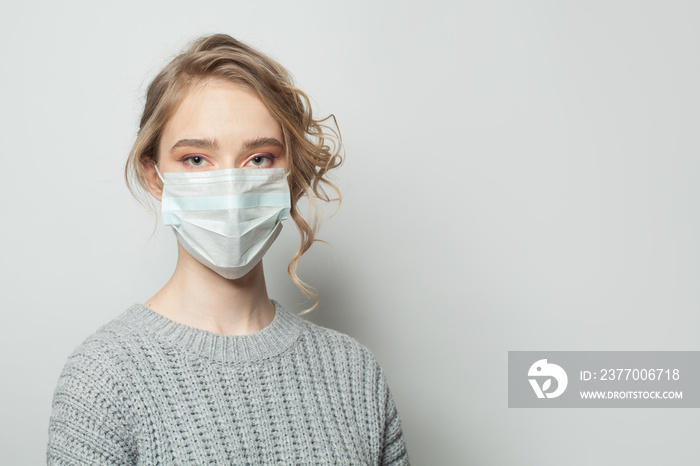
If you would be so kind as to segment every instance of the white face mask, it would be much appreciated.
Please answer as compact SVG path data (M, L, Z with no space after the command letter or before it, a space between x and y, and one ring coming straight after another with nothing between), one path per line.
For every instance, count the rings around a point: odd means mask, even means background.
M167 173L162 177L156 165L156 170L164 185L161 206L164 224L172 227L179 242L186 251L204 265L226 278L235 279L245 276L262 258L282 229L281 221L288 218L291 205L289 189L284 169L228 169L178 173Z

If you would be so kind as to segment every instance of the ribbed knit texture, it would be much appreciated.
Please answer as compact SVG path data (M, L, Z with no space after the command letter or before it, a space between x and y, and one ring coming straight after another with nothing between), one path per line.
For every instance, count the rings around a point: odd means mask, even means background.
M348 336L313 324L283 310L277 302L273 323L259 332L243 336L221 335L177 323L138 303L85 340L68 359L55 391L49 427L47 462L52 465L112 464L116 465L301 464L408 465L399 418L382 372L370 351Z

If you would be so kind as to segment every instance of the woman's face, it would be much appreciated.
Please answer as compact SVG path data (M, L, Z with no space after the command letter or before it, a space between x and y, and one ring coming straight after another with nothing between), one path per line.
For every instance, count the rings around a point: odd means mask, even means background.
M286 160L281 127L262 102L254 93L232 83L218 79L209 79L191 87L165 128L158 148L158 167L161 172L190 172L236 168L256 169L275 168L286 168Z

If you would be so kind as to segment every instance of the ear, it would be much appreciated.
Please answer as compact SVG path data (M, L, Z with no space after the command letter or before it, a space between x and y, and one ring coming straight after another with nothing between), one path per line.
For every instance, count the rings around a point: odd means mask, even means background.
M153 197L159 201L161 201L162 197L162 193L163 185L155 169L155 166L153 162L148 162L143 166L144 170L145 180L149 191Z

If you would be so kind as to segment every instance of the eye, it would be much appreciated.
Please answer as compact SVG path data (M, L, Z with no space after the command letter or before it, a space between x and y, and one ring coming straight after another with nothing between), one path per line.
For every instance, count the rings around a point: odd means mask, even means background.
M185 163L192 166L201 166L205 164L207 162L205 158L201 156L197 155L192 155L184 157L182 160Z
M275 158L275 157L270 154L256 154L250 158L246 165L252 167L259 168L268 166L272 164Z

